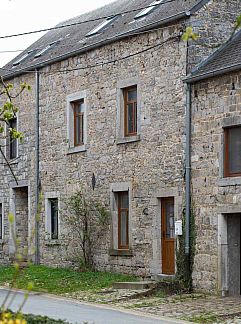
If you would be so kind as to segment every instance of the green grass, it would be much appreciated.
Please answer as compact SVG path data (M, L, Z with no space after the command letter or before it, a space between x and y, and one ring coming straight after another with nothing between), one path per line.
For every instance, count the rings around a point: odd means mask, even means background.
M222 321L220 317L215 314L211 312L206 312L204 313L203 313L191 316L186 317L182 317L183 320L188 320L194 323L206 324L217 323L222 323Z
M29 282L34 283L34 291L46 292L56 294L70 293L76 291L85 291L94 292L104 288L112 287L113 282L122 281L137 281L136 277L127 275L99 272L79 272L68 269L58 268L52 268L41 265L38 266L34 265L27 267L18 279L15 285L15 288L26 289ZM15 268L9 266L7 267L0 267L0 285L4 285L11 282Z

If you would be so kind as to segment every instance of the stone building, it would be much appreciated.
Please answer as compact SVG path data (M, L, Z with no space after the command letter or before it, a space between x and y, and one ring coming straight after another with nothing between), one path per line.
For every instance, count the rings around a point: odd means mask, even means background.
M25 135L23 143L12 143L6 146L5 154L18 182L13 177L8 164L0 156L1 263L7 262L14 248L9 232L8 213L13 211L16 231L21 237L23 246L36 249L36 262L57 266L66 266L72 263L68 253L67 239L70 234L64 220L65 208L65 199L81 188L93 199L105 205L111 214L111 219L94 251L94 262L96 269L147 276L172 275L176 273L176 255L178 248L178 236L175 236L174 225L177 220L181 220L185 209L185 124L186 90L183 81L189 71L214 51L210 46L229 38L237 12L241 9L239 0L185 0L162 1L118 0L112 4L59 24L56 29L50 31L4 67L1 71L6 81L13 83L15 88L23 82L30 84L33 91L22 93L15 101L21 110L12 122ZM192 26L201 36L197 42L183 42L180 37L187 26ZM196 259L194 277L198 280L203 266L198 249ZM215 287L216 274L211 274L207 279L210 286ZM39 223L34 217L41 204ZM199 288L205 288L207 283L200 279ZM207 232L207 238L212 245L212 233Z
M192 192L197 231L197 246L193 276L196 288L206 287L213 290L217 288L225 295L230 294L240 295L240 234L241 196L241 64L241 32L238 32L235 37L201 64L186 81L191 85L192 93L191 109L192 115L191 151L192 173Z

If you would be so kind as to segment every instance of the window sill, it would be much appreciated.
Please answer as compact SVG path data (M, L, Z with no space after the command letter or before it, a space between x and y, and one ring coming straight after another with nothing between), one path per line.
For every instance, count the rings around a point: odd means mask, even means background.
M236 176L238 177L228 177L222 178L218 180L218 186L222 187L229 186L241 185L241 176Z
M19 158L20 157L15 157L17 158L9 159L8 158L8 163L11 165L17 164L19 161L18 162Z
M67 156L69 154L73 154L82 152L86 152L87 150L85 143L84 145L74 147L68 148Z
M133 252L130 250L120 250L110 249L109 251L109 255L112 256L124 256L131 257L133 256Z
M117 145L120 144L124 144L134 142L140 141L140 135L134 135L136 136L125 137L116 139L116 143Z
M61 243L59 239L52 239L54 240L49 240L45 241L45 245L48 246L57 246L61 245Z

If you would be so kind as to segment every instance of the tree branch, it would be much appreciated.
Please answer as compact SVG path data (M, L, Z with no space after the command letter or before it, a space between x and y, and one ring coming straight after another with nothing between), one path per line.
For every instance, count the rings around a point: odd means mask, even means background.
M6 157L3 151L1 145L0 148L0 152L2 155L10 170L18 186L18 182L16 177L9 162Z

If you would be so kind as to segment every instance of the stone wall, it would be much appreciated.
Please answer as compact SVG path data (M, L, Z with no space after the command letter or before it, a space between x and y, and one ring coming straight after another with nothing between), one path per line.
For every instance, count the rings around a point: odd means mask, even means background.
M197 243L193 277L194 281L194 286L198 289L215 290L220 288L221 267L219 257L219 237L221 238L222 229L220 228L219 219L223 213L233 213L241 210L241 182L239 177L229 178L224 178L223 171L223 127L229 125L241 125L241 73L233 73L195 84L193 91L194 95L192 113L192 191L197 230ZM232 90L234 86L236 90Z
M104 204L107 210L111 210L110 202L113 194L110 188L130 182L131 198L131 220L130 235L132 256L115 256L108 254L112 244L112 224L108 226L98 247L95 251L95 263L98 270L132 273L142 275L157 274L161 272L160 198L170 195L175 197L175 219L181 218L184 198L184 154L185 134L184 125L185 103L185 89L182 79L186 76L187 63L195 62L207 55L206 51L189 51L187 58L187 47L185 43L177 39L167 42L162 46L162 42L180 32L183 21L175 25L124 39L46 67L40 70L40 178L43 197L40 224L41 263L62 267L72 264L67 251L69 229L64 222L65 209L65 199L77 190L83 187L91 198ZM10 163L20 182L25 180L31 194L30 200L31 228L34 224L35 168L35 112L34 73L24 75L13 80L15 86L25 81L34 87L31 93L24 92L16 101L20 108L19 119L19 129L25 133L25 142L19 145L19 159ZM139 119L140 137L128 144L118 140L118 112L120 84L126 84L134 79L138 86L140 115ZM78 92L85 93L87 102L87 137L85 151L70 154L68 148L67 97ZM46 235L46 202L49 197L59 197L60 237L56 242L50 242ZM9 209L9 186L14 180L6 164L0 163L0 171L1 197L4 201L6 225ZM204 266L206 262L216 262L200 257L201 253L197 249L194 278L197 282L201 273L200 286L206 287ZM211 12L208 22L213 23L211 16L217 11L217 24L224 20L220 12L225 9L216 0L209 5ZM198 21L201 27L207 21L206 10L202 9L190 21L194 23ZM205 247L214 249L215 233L211 230L205 233L202 228L197 235L207 234L209 240ZM155 47L143 53L120 60L119 59L153 46ZM217 28L207 28L207 32L220 36L221 30ZM208 271L210 287L217 276ZM92 179L94 173L97 185L92 190ZM209 145L205 139L200 139L200 145ZM116 59L115 63L105 64L110 60ZM229 14L228 21L233 18L233 14ZM93 69L87 66L97 64Z
M241 5L239 0L211 0L204 6L193 15L192 15L188 24L193 27L193 31L199 35L199 39L194 42L189 42L188 51L188 73L199 64L217 49L222 44L226 42L231 35L237 16L240 11L240 7Z
M14 78L11 82L14 86L14 94L18 93L20 89L20 85L25 82L31 86L32 90L30 91L25 91L13 101L18 108L19 106L18 119L18 130L24 133L24 138L23 143L18 143L18 157L15 159L10 161L10 165L13 172L16 177L18 182L16 182L9 167L5 162L1 154L0 157L0 200L4 207L3 209L4 221L4 237L1 243L2 249L4 252L4 257L1 261L1 264L9 261L9 253L11 249L9 242L9 227L8 216L11 211L15 214L15 208L14 187L17 191L19 187L28 187L31 194L29 196L29 203L26 208L30 207L29 214L32 217L26 221L26 217L24 215L24 225L27 227L25 232L26 236L28 232L28 224L33 230L35 221L34 209L35 201L34 195L35 179L35 131L35 72L21 76ZM19 193L21 193L21 189L19 189ZM28 237L24 237L25 241ZM24 228L22 228L22 229L24 233ZM20 221L21 226L23 225Z
M40 125L41 136L40 165L41 182L43 192L59 192L61 201L82 186L92 198L103 203L110 210L111 184L131 183L131 220L130 237L133 256L112 256L108 254L111 247L111 225L103 234L103 239L95 253L95 264L98 269L150 275L150 264L152 257L153 220L156 216L156 211L150 203L159 188L179 188L182 196L183 176L184 95L184 86L181 79L185 74L185 64L186 44L177 40L167 42L164 46L124 60L90 69L81 69L90 63L95 64L107 61L115 49L116 59L162 42L179 31L179 26L173 27L130 38L92 51L82 56L73 58L42 70L48 74L41 74L40 91L40 106L41 110ZM117 117L119 84L132 79L137 81L140 97L140 139L134 142L118 144ZM86 151L68 155L66 105L66 97L77 92L85 92L88 103L87 112L87 121L88 125ZM65 252L59 245L45 245L43 235L41 241L43 262L51 264L67 263ZM90 188L93 173L96 179L95 189ZM72 68L81 68L74 71L62 73L57 71ZM65 211L63 205L60 213L62 223ZM143 214L144 208L148 208L148 215ZM67 228L62 224L62 229L66 234Z

